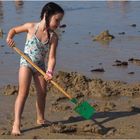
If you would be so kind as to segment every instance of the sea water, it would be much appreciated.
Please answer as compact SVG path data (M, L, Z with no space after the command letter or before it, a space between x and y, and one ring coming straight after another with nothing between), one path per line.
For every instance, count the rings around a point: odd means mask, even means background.
M120 67L112 66L116 60L127 61L131 58L135 58L140 59L140 15L139 17L140 9L140 1L55 1L59 4L65 9L65 14L64 18L60 24L66 24L66 28L61 29L60 38L57 50L57 58L56 71L62 70L63 71L73 72L77 72L85 75L91 78L100 78L106 80L119 80L129 82L140 82L140 66L130 63L129 62L127 67ZM20 56L11 49L6 45L6 37L9 30L12 27L23 24L27 22L36 22L40 20L40 15L42 7L48 2L46 1L18 1L20 2L12 1L0 1L0 28L3 29L4 34L3 39L0 39L0 85L11 83L18 83L18 74L19 62ZM107 44L105 44L99 42L93 41L93 37L106 30L109 30L109 33L116 37ZM26 38L26 33L18 34L14 39L18 47L23 51ZM91 72L91 70L98 68L104 68L105 72L99 73L101 72ZM134 75L127 74L130 72L134 72ZM130 26L134 24L136 25L136 27ZM126 34L121 35L122 31Z

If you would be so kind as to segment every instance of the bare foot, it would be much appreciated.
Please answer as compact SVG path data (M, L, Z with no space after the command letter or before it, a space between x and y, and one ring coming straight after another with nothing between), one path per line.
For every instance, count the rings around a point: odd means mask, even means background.
M13 128L11 134L15 136L20 136L21 134L19 127L20 126L13 125Z
M45 126L49 126L53 124L49 121L47 120L46 120L37 120L37 124L40 125Z

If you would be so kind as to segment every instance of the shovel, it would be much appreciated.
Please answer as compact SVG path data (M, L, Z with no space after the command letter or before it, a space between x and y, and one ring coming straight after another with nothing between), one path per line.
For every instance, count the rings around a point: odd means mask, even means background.
M87 102L86 101L79 103L78 102L76 98L72 98L65 90L64 92L64 89L57 84L57 83L52 80L49 81L60 91L67 97L68 97L71 102L77 105L76 106L74 109L75 111L76 112L84 118L87 119L91 119L95 112L96 112L94 108ZM19 49L15 46L12 48L20 55L29 63L41 74L44 76L47 74L35 64L31 61L31 59L27 56Z

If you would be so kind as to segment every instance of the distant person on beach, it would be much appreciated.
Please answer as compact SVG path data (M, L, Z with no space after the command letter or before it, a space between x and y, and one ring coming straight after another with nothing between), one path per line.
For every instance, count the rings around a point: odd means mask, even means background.
M125 14L128 12L129 7L129 3L130 1L125 0L119 1L115 2L117 1L110 0L108 2L107 0L108 7L112 9L115 8L116 4L119 4L119 7L122 13Z
M16 10L22 9L24 4L25 3L21 0L16 0L14 1L15 3Z
M10 47L14 47L15 43L13 39L15 35L22 32L26 32L27 36L24 51L25 54L30 57L31 60L43 70L46 71L46 76L43 77L40 73L35 70L22 56L20 60L19 77L19 90L15 103L15 116L12 130L12 134L15 135L20 135L21 133L20 129L21 123L21 115L22 115L27 96L28 96L30 86L32 78L33 77L37 92L37 99L36 103L37 115L37 124L40 125L50 125L48 124L52 123L45 119L44 114L45 110L46 90L46 80L51 80L53 76L55 66L56 62L56 53L58 42L58 36L55 32L55 29L57 29L64 15L64 10L57 4L53 2L48 2L43 8L41 12L41 17L40 15L41 20L38 22L34 22L30 23L30 22L24 24L16 27L13 27L9 32L7 36L6 42ZM45 64L47 64L47 68L45 68Z

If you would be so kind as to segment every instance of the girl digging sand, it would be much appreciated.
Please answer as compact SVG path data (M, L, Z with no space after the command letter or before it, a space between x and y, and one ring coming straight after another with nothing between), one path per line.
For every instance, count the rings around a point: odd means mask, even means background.
M53 76L53 72L55 67L56 59L56 52L58 41L58 37L56 33L54 31L59 25L64 15L64 10L58 5L56 3L50 2L45 5L42 10L41 15L41 20L40 22L26 23L20 26L15 27L11 29L10 30L6 39L7 43L12 48L15 44L13 37L17 34L23 32L27 32L27 36L25 45L24 52L31 60L43 70L45 71L45 62L46 64L45 56L48 55L47 65L46 76L44 77L31 66L25 59L21 57L20 61L19 76L19 90L15 103L15 116L12 130L12 134L15 135L20 135L21 133L20 129L21 121L21 117L24 107L25 102L28 95L32 77L33 77L37 92L36 111L37 109L37 124L41 125L48 124L49 124L49 121L45 120L44 115L45 108L46 88L46 83L45 79L47 80L51 80Z

